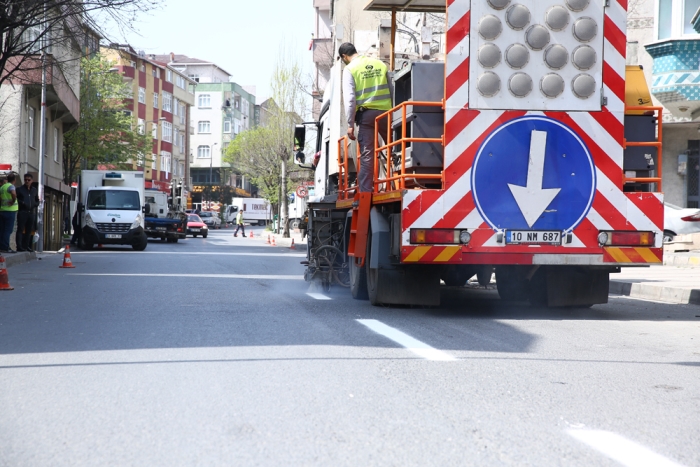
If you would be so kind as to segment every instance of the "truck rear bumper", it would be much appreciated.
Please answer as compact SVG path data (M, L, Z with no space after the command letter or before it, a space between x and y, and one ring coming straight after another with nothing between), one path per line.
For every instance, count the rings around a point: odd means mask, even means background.
M83 242L90 244L108 244L131 245L143 238L146 234L142 227L135 228L123 233L105 233L86 226L82 229Z

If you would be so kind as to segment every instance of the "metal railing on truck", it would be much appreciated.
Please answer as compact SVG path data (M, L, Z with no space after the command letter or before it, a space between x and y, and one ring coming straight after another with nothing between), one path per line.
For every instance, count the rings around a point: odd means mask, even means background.
M623 148L625 149L629 147L653 147L657 148L656 177L626 177L623 170L623 185L630 183L648 183L650 184L657 183L655 192L662 192L662 162L663 152L662 154L663 128L662 117L663 107L645 106L625 106L625 114L633 112L642 112L646 115L654 111L657 124L657 132L656 141L628 142L625 138Z

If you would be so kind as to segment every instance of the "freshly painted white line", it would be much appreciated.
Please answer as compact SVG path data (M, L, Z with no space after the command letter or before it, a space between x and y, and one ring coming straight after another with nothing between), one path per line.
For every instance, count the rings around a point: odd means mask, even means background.
M576 429L568 429L567 433L575 438L625 466L632 467L683 467L682 465L664 457L641 445L622 436L615 433L602 430Z
M367 319L358 319L357 321L375 332L386 337L425 359L439 361L454 361L458 359L440 350L434 348L404 333L377 320Z
M307 295L317 300L332 300L331 298L319 293L315 293L307 292Z
M141 252L129 251L117 251L113 250L111 251L79 251L77 252L71 251L71 254L77 254L81 255L86 254L117 254L121 255L126 254L137 254L141 255L148 254L179 255L202 255L225 256L252 256L275 257L306 257L306 254L302 253L244 253L222 252L177 252L157 251L151 252L145 251Z
M69 273L69 275L82 276L113 276L136 277L171 277L194 278L208 278L241 279L260 279L283 280L303 280L303 275L256 275L234 274L161 274L155 273L151 274L129 273Z

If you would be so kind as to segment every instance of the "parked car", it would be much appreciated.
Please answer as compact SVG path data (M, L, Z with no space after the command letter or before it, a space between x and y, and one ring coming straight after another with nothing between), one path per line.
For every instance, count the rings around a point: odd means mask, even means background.
M187 222L187 235L192 235L193 239L200 235L204 238L207 238L208 232L208 227L197 214L187 214L188 219Z
M214 229L221 228L222 222L218 212L210 211L203 211L199 213L199 216L206 225L210 228Z
M700 233L700 210L693 208L682 208L668 203L664 203L664 243L672 241L674 236L685 234Z

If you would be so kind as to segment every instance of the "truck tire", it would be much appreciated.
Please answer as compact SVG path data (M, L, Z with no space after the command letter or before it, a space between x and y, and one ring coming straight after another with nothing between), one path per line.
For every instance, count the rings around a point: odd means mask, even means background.
M529 282L525 275L525 269L517 266L502 266L496 268L496 282L498 294L502 300L522 301L529 299Z
M349 257L349 263L350 286L352 297L357 300L366 300L369 298L368 294L366 268L357 266L355 263L355 258Z
M78 242L78 247L82 250L91 250L94 248L94 244L90 243L86 243L83 236L81 236Z

